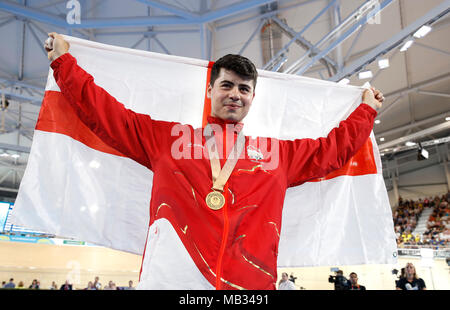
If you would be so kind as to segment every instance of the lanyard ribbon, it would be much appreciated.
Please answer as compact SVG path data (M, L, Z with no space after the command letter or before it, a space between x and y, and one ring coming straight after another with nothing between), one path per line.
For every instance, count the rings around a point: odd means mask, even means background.
M244 148L245 144L245 138L242 130L240 131L236 141L231 152L224 165L222 169L220 163L218 149L215 136L212 131L210 124L208 124L204 130L204 134L206 138L206 148L207 146L210 161L212 174L213 190L223 192L223 189L231 174Z

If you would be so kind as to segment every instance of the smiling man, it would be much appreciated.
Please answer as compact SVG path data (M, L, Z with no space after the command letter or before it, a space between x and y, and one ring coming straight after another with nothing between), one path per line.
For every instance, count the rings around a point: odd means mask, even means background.
M216 62L211 71L210 83L207 92L209 98L211 98L212 116L225 120L239 122L248 114L250 107L255 95L255 90L257 78L257 71L255 65L245 58L237 55L230 54L223 57Z
M207 94L211 101L211 113L203 129L177 123L155 120L148 115L136 113L126 108L102 88L95 84L94 78L80 67L69 51L69 44L58 34L50 33L53 42L45 44L55 79L64 97L86 126L106 143L124 155L153 171L153 184L149 211L150 219L138 289L276 289L277 261L283 205L287 188L321 177L343 166L368 139L375 117L384 97L377 89L364 92L361 105L325 137L315 139L279 140L262 137L252 138L243 135L243 120L248 113L254 99L257 80L257 70L251 61L239 55L227 55L214 62ZM179 144L180 135L191 142ZM199 152L206 156L194 157ZM190 155L179 157L179 153ZM258 147L267 144L266 148Z

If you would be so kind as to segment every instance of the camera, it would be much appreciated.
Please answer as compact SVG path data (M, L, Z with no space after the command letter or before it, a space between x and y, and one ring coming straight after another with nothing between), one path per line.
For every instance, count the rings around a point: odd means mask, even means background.
M342 275L342 271L337 271L336 274L336 276L331 275L329 276L328 281L330 283L334 283L335 289L336 290L344 290L348 289L349 283L348 285L348 280Z

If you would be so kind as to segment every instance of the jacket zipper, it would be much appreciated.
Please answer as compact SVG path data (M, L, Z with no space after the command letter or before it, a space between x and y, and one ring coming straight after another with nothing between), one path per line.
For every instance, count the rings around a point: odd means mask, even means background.
M222 287L222 262L225 250L227 240L228 236L229 226L227 195L228 189L228 185L227 183L224 187L225 199L225 203L222 210L223 210L224 225L222 239L218 257L216 269L216 290L220 290Z

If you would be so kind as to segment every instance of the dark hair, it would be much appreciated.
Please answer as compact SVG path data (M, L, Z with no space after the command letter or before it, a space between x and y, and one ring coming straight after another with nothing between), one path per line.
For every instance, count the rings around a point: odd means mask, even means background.
M247 58L240 55L233 54L229 54L222 57L216 61L212 67L211 72L210 81L210 85L213 86L215 81L218 77L221 69L222 68L233 71L242 78L248 80L253 80L254 87L256 86L257 78L258 74L255 65Z

